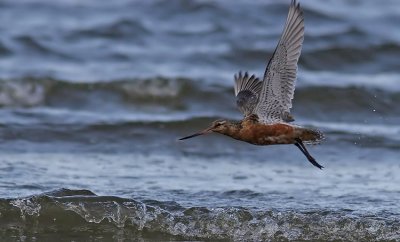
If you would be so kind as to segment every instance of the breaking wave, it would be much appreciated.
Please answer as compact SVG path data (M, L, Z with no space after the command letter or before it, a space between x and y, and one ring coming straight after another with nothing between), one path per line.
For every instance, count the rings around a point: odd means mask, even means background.
M277 211L272 209L260 210L255 210L239 207L184 207L174 202L149 200L145 201L108 196L98 196L89 190L75 190L61 189L56 191L25 198L1 200L1 212L2 216L0 233L6 232L20 237L30 233L22 228L27 224L35 224L35 230L43 235L64 233L63 228L68 227L70 231L79 230L81 234L90 233L95 230L99 236L119 232L120 236L131 234L140 234L144 237L159 234L186 239L200 239L246 241L289 240L362 240L367 241L400 239L400 223L395 217L389 214L381 215L358 215L350 210L334 210L318 209L307 211Z
M31 78L0 80L0 107L35 107L39 106L60 107L92 107L101 108L101 102L114 103L118 106L135 105L151 104L178 109L183 109L189 105L204 104L214 104L206 107L210 110L217 107L222 103L228 107L234 107L233 87L221 85L206 86L200 84L198 80L192 80L184 78L173 78L158 77L143 79L125 79L109 81L91 82L75 82L46 78ZM345 85L339 80L335 83L330 82L331 78L327 73L319 75L319 78L327 80L327 84L323 86L314 84L314 79L306 74L305 78L309 80L309 84L300 86L296 91L295 100L297 106L305 106L309 108L318 107L326 110L333 109L338 110L352 104L352 111L359 110L365 110L370 111L374 109L387 113L399 112L397 103L400 97L400 91L393 87L398 77L391 77L392 81L382 88L376 86L368 87L360 84L357 78ZM385 77L380 77L374 82L378 82Z

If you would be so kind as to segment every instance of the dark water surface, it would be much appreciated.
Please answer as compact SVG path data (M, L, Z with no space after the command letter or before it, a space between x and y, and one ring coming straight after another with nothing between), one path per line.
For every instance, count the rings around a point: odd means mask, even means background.
M177 139L203 128L216 118L241 119L234 103L233 76L239 69L261 76L279 38L290 1L196 1L128 1L4 0L0 5L0 241L100 241L104 240L165 241L185 240L210 241L327 240L400 241L400 61L400 2L396 0L377 1L369 0L301 1L305 12L306 32L293 108L297 124L320 128L326 135L326 141L320 146L310 146L309 150L325 168L322 172L312 167L294 146L257 147L217 135L211 135L179 143Z

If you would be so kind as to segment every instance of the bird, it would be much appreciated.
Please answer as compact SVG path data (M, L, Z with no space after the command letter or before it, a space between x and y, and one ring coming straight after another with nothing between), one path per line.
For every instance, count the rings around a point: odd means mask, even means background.
M242 121L218 120L214 121L209 127L201 131L179 139L184 140L213 132L225 135L237 140L243 141L255 145L294 144L306 157L311 164L320 169L325 168L316 161L316 160L308 151L305 144L319 144L324 138L324 134L320 131L316 129L308 128L293 124L294 118L290 113L292 106L292 100L294 96L296 78L298 67L298 63L304 39L304 17L302 9L296 0L292 0L290 5L288 14L283 31L276 47L267 65L263 78L258 78L254 75L240 72L234 75L234 91L236 98L236 104L243 116Z

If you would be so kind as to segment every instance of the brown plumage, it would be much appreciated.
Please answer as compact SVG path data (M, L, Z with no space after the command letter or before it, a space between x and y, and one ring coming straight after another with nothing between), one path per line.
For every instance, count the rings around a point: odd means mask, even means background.
M239 74L234 76L235 83L234 88L238 108L244 114L244 119L238 122L234 121L220 120L214 121L210 127L202 131L180 139L183 140L212 132L216 132L242 141L256 145L293 144L302 152L313 165L321 169L323 168L309 153L304 144L317 144L323 139L323 135L320 131L290 124L294 119L290 112L292 105L292 100L294 93L297 68L297 63L299 58L304 37L304 22L303 13L299 5L296 0L292 0L284 29L274 53L267 66L263 80L261 80L253 75L250 76L247 72L243 75L240 71Z
M264 124L259 122L257 115L253 114L238 122L223 120L215 120L210 127L204 130L189 136L179 139L184 140L212 132L220 133L229 137L255 145L293 144L295 144L313 165L321 169L323 168L309 153L304 144L304 143L317 144L324 138L323 134L319 131L298 126L286 123L280 123Z

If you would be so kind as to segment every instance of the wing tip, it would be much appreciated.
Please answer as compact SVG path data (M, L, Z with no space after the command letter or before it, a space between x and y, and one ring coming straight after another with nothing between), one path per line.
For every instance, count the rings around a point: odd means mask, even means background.
M289 16L292 11L294 16L297 12L297 14L302 17L302 18L304 22L304 15L303 10L299 1L298 3L297 0L292 0L292 1L289 7L289 11L288 18Z
M292 0L290 6L291 7L293 7L297 9L301 9L300 2L297 2L297 0Z
M235 83L234 87L235 95L236 96L243 90L248 90L258 95L261 90L261 82L259 78L257 78L254 74L250 75L247 71L244 72L240 71L234 75L234 79Z

